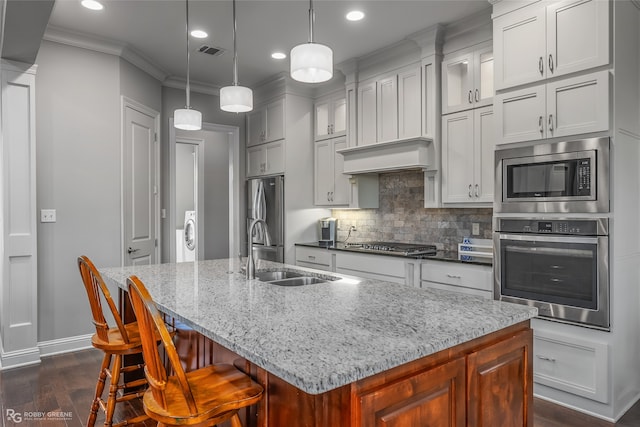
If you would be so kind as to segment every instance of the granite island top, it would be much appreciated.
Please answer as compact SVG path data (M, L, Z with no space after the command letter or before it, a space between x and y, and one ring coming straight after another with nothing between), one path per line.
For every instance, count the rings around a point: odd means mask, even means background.
M257 280L247 280L240 270L241 265L239 259L224 259L174 264L165 264L98 269L108 284L126 289L126 278L136 274L144 283L161 311L177 318L209 338L309 394L319 394L468 341L534 317L538 311L534 308L444 291L421 289L399 284L332 273L334 281L295 287L279 286ZM327 272L259 260L255 270L302 270L319 277L327 278Z

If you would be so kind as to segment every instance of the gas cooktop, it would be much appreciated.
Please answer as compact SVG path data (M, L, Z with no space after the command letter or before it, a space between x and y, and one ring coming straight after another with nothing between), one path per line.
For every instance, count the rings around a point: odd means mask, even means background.
M436 254L436 246L431 244L415 244L391 242L384 242L374 241L372 242L346 243L345 247L349 249L357 249L366 252L381 252L406 256L411 257L425 255L432 255Z

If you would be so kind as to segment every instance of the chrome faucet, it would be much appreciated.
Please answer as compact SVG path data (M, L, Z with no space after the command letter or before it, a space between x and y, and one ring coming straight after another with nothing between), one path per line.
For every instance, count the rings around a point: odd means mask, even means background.
M266 221L262 219L258 218L253 220L249 226L248 235L248 252L246 268L246 275L247 279L255 279L255 265L253 257L253 235L255 226L259 223L262 223L264 226L264 241L265 245L270 246L270 238L268 230Z

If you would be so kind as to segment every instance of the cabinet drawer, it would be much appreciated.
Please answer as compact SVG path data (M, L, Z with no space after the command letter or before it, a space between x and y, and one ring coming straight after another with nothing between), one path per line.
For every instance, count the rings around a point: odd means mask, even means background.
M598 401L604 403L608 403L607 387L608 346L604 343L590 341L544 331L534 330L534 382Z
M487 266L473 265L448 262L428 261L424 261L421 265L421 281L435 282L486 291L493 291L491 267Z
M336 254L336 272L341 272L361 277L398 282L403 284L405 280L405 260L403 259L380 255L366 255L346 253L341 252Z
M321 266L331 267L331 254L328 250L322 249L316 249L304 247L296 246L296 265L302 265L306 267L324 269L319 267ZM307 264L315 264L320 266L316 267ZM302 262L306 265L301 264Z
M482 290L460 286L427 281L421 281L421 288L425 289L426 288L438 289L450 291L468 295L480 296L486 299L493 299L493 295L491 291Z

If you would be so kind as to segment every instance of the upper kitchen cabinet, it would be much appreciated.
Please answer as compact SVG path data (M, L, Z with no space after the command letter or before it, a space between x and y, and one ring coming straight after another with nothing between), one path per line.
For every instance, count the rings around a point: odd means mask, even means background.
M285 138L285 103L283 97L264 105L256 108L247 115L247 134L248 132L247 146L252 146L269 142L280 140Z
M442 65L442 114L446 114L489 105L493 102L494 59L492 42L487 42L474 47L450 55L443 60Z
M316 141L342 136L346 135L347 125L347 110L346 93L343 91L336 94L328 95L319 99L315 102L314 109L315 122L314 129L314 137Z
M342 173L343 169L343 156L335 151L347 147L346 136L335 138L315 142L314 165L314 170L315 174L314 179L314 199L315 205L349 205L349 181L348 176Z
M610 63L610 2L598 0L565 0L554 2L547 1L533 4L497 17L493 23L495 63L495 90L501 90L606 65Z
M280 140L269 143L252 146L247 148L247 177L252 177L281 174L285 173L285 140Z

